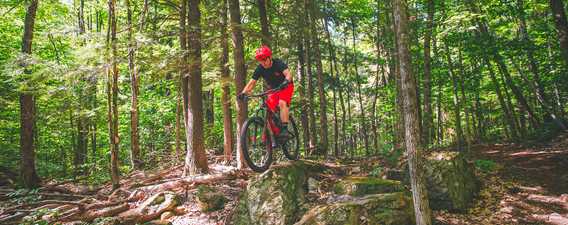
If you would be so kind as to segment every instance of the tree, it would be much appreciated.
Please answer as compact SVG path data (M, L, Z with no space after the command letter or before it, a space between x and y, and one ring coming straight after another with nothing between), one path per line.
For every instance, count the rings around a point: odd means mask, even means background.
M132 167L135 169L140 169L142 165L142 161L140 157L140 153L138 125L139 116L138 115L138 95L139 91L138 82L138 73L137 68L135 63L136 45L133 35L134 31L132 21L132 11L130 7L130 0L125 0L127 11L128 47L128 66L130 75L131 83L131 107L130 111L131 119L131 150L130 155Z
M115 13L116 0L109 0L108 5L109 28L107 39L107 51L110 51L109 64L107 67L107 92L108 120L110 144L111 160L111 180L113 189L119 188L119 168L118 161L119 141L118 126L119 120L118 105L118 79L119 73L117 63L117 36L116 38L117 21Z
M327 102L324 87L323 69L322 62L319 40L316 23L319 11L319 7L317 6L316 2L311 3L310 16L311 40L313 44L314 56L316 67L318 87L320 116L320 134L321 142L319 151L320 155L326 156L328 147L328 136L327 113Z
M235 80L236 92L241 93L245 85L246 73L244 58L243 36L242 33L239 0L229 0L230 24L232 35L233 46L234 46L233 58L235 66ZM237 164L239 169L246 167L242 153L242 149L240 141L240 132L248 113L248 108L245 101L238 100L237 104Z
M192 124L187 123L191 133L191 142L187 142L187 153L185 162L184 173L186 175L193 175L201 172L206 174L208 171L208 167L204 144L203 131L204 122L202 96L202 87L201 68L202 64L201 59L201 38L200 11L199 6L200 0L188 0L188 45L191 47L188 49L189 57L189 94L190 100L189 104L188 117L191 117Z
M267 2L266 0L257 0L257 4L259 12L259 16L261 28L262 38L262 44L270 47L272 38L270 33L268 20L267 17L267 12L266 8Z
M34 138L36 130L35 123L35 110L36 106L34 94L29 91L24 91L19 95L20 103L20 142L21 162L20 173L25 186L28 188L33 188L38 187L41 180L37 174L35 164L35 151ZM24 32L22 40L22 45L21 52L27 57L31 57L32 51L32 44L36 14L39 2L36 0L32 0L27 8L24 26ZM26 74L31 74L30 70L24 62L21 66L24 67Z
M426 0L427 6L427 26L424 38L424 85L423 90L424 102L423 100L424 108L423 125L422 125L423 142L424 146L428 146L432 138L432 126L433 122L431 100L431 59L431 37L433 33L434 27L434 19L435 5L433 0Z
M221 6L219 10L220 24L220 38L221 38L220 42L222 50L221 57L219 63L219 69L221 74L222 90L222 96L221 100L223 115L224 139L224 152L225 160L228 162L232 160L232 155L233 141L232 137L233 131L233 127L231 107L230 86L229 79L230 81L229 58L228 36L227 29L227 0L222 0Z
M560 45L561 51L567 67L568 67L568 23L565 12L564 4L562 0L549 0L550 7L551 9L555 24L558 34L558 38Z
M408 24L408 20L406 12L406 1L402 0L394 0L394 22L397 39L397 48L399 63L402 93L400 93L404 99L405 143L408 160L408 164L410 176L416 221L416 225L427 225L432 224L431 219L431 211L429 205L423 172L424 170L422 156L422 148L420 144L419 127L418 108L415 77L412 72L411 63L411 57L409 49Z

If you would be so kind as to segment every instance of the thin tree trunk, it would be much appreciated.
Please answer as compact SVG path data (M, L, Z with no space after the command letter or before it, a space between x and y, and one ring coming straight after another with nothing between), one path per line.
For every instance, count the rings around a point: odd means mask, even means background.
M324 88L324 79L323 70L319 40L316 23L319 11L319 7L317 6L317 2L314 2L310 5L311 7L310 19L311 23L311 39L313 43L312 49L314 50L314 58L316 66L318 87L319 101L319 107L320 115L319 113L320 125L320 135L321 140L320 147L318 152L320 155L327 156L328 152L328 136L327 105L327 101Z
M20 103L20 152L21 156L20 173L25 187L30 188L38 187L41 181L36 171L35 164L35 153L34 138L36 130L35 123L35 97L33 93L27 92L22 92L19 97ZM27 8L24 26L24 32L22 40L22 53L31 56L32 50L32 44L35 20L38 4L38 0L31 0L31 1ZM25 68L27 65L21 64L27 74L31 73L30 68Z
M466 96L465 91L465 84L464 77L466 76L463 64L463 60L462 56L461 51L462 50L458 49L458 64L460 72L459 79L459 83L461 98L461 104L465 113L465 128L466 135L465 133L464 139L466 142L466 150L468 153L471 147L471 135L472 135L469 117L470 117L470 110L468 109L468 105Z
M312 53L308 50L313 47L313 43L311 43L312 38L310 32L306 32L304 42L305 40L304 56L306 63L306 67L307 93L308 101L307 108L309 124L310 133L309 144L310 150L313 150L317 145L317 140L316 116L314 110L314 94L312 64ZM309 5L307 0L304 0L304 3L306 10L309 10ZM309 12L305 14L310 18Z
M300 97L300 104L301 118L300 118L303 131L303 141L304 149L307 150L310 148L310 134L309 123L308 108L306 96L306 77L305 66L304 53L303 40L300 40L298 46L298 73L300 77L300 83L299 87Z
M177 104L176 105L176 120L175 131L176 135L175 146L176 158L177 160L182 159L182 155L181 151L182 146L181 145L181 132L182 134L181 127L181 118L182 104L181 89L178 88L178 93L176 99Z
M222 51L219 67L221 75L222 85L222 95L221 100L223 115L224 139L224 153L225 161L228 162L232 161L233 143L232 135L233 133L233 126L231 105L230 84L229 55L228 37L227 28L228 23L227 12L227 0L223 0L219 13L220 14L221 30L221 38L220 42Z
M434 28L434 21L435 5L433 0L427 0L427 29L425 33L424 42L424 85L423 89L424 99L424 111L422 131L423 137L423 143L426 148L430 143L432 138L431 129L433 121L432 117L431 94L431 66L430 43Z
M131 107L130 111L131 119L131 149L130 154L131 164L134 169L141 169L142 165L142 161L140 155L139 137L138 130L138 95L139 91L138 80L138 73L137 68L135 62L135 54L136 43L133 36L134 32L132 22L132 12L130 8L130 0L125 0L127 10L128 44L128 64L131 81Z
M505 115L507 122L509 125L509 129L511 133L512 138L515 140L519 139L518 131L515 120L513 116L512 109L507 105L505 101L501 90L500 85L497 79L491 64L487 58L484 58L485 63L490 75L490 77L495 88L495 93L497 94L498 100Z
M418 108L416 88L416 82L412 71L411 56L409 46L406 7L406 1L400 0L394 0L394 21L397 39L397 49L400 67L400 71L402 92L401 93L404 99L405 142L411 183L414 206L415 216L417 225L428 225L432 224L431 219L432 214L429 205L428 194L426 190L422 156L422 148L420 144L419 127Z
M241 93L245 85L246 73L244 57L244 47L241 23L240 9L238 0L229 0L229 6L231 26L233 46L234 46L233 58L235 65L235 80L236 92ZM242 153L242 149L240 141L240 132L245 120L246 120L248 111L246 103L242 101L237 101L237 160L238 160L237 164L239 169L246 167Z
M456 126L456 142L458 151L462 151L463 149L463 132L461 124L461 115L460 117L461 109L461 104L460 100L458 96L458 79L456 73L455 75L454 66L452 60L451 53L449 48L446 43L445 49L446 47L446 53L448 64L448 71L450 74L452 80L454 109L455 120Z
M561 52L567 67L568 67L568 23L565 12L564 4L562 0L549 0L549 4L551 9L555 24L558 34L558 38L560 45Z
M337 66L334 47L329 30L328 25L328 18L324 15L324 28L328 42L329 55L330 59L329 58L330 70L330 76L333 78L338 79L340 78L333 75L340 73L337 70ZM337 102L337 84L333 84L332 87L333 98L334 132L334 156L337 157L339 156L339 127L338 123Z
M269 23L268 23L266 7L267 3L266 0L257 0L257 4L259 12L259 16L261 28L262 38L262 44L270 47L271 45L271 37L269 29Z
M109 10L108 17L109 15L109 21L107 41L110 46L110 64L107 70L107 74L108 80L107 89L109 112L109 132L111 156L111 180L113 189L119 188L119 172L118 157L119 145L118 122L118 79L117 52L117 39L116 37L117 21L115 13L116 0L109 0L108 4Z
M360 118L362 127L367 127L367 120L364 105L363 107L362 88L361 79L359 75L358 70L357 55L355 45L355 31L356 33L354 17L351 18L352 25L353 57L353 62L355 71L357 86L358 98L359 102L360 114ZM368 157L370 155L370 151L368 137L367 132L363 132L363 139L365 148L365 152Z

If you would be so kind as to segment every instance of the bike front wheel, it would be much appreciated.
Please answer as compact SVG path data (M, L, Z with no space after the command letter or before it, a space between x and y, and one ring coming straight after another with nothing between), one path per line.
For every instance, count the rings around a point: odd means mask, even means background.
M263 172L268 169L272 162L272 150L270 133L268 132L268 128L265 123L263 119L259 117L250 117L245 123L241 131L240 140L244 158L248 165L253 171L258 172Z

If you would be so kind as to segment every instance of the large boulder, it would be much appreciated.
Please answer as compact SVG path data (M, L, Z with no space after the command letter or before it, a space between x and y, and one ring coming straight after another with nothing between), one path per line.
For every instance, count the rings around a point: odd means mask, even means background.
M369 177L347 177L338 182L334 187L334 193L341 195L345 194L353 196L362 196L372 194L399 192L404 190L403 186L402 186L400 181L384 179Z
M463 153L445 151L443 152L432 152L426 156L425 167L425 175L427 182L427 186L431 208L436 209L446 209L452 211L464 211L470 206L479 190L479 182L475 175L473 164L466 161Z
M233 217L233 224L264 224L279 225L292 224L297 221L304 212L302 206L305 201L305 196L307 192L307 177L308 164L301 161L298 161L273 167L267 171L250 180L246 191L242 193L236 210Z
M412 200L401 192L392 193L368 195L360 198L356 198L336 203L317 206L312 209L305 214L300 221L294 225L310 225L314 224L323 225L355 225L370 224L393 225L407 225L414 224L414 218Z

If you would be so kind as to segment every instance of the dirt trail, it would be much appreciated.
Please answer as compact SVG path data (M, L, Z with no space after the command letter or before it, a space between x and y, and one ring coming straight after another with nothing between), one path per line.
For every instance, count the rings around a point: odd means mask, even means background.
M435 212L436 224L545 224L568 225L568 134L562 134L550 143L531 147L509 144L479 145L471 149L477 160L490 160L496 162L498 166L497 172L481 175L483 185L482 190L472 209L466 214L454 214L446 212Z

